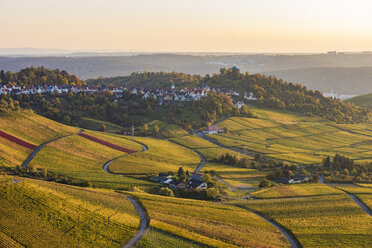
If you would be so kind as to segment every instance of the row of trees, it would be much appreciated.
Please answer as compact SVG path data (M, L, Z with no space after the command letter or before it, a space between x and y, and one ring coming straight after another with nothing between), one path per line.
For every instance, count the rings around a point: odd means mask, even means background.
M344 181L351 182L372 182L372 163L367 163L363 164L355 163L355 161L345 156L337 154L333 157L328 156L324 160L321 168L319 168L326 176L327 181L336 182L340 182Z

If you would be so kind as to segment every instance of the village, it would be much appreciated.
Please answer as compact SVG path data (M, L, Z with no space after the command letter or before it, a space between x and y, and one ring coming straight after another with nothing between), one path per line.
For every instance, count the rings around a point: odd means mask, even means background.
M188 102L195 101L207 96L210 93L220 93L225 94L231 97L240 97L240 92L233 90L229 90L218 88L211 88L207 86L200 88L176 88L173 83L169 89L157 89L135 88L131 88L120 86L91 86L85 85L81 86L69 85L29 85L21 86L8 84L4 85L0 84L0 95L18 95L22 94L26 95L39 94L45 95L46 94L56 94L71 93L75 94L80 93L85 93L87 94L105 92L112 92L116 98L121 98L124 92L128 92L133 95L143 96L141 97L146 100L153 99L157 101L160 106L171 102ZM257 99L252 92L244 92L243 98L249 101L256 101ZM246 104L241 100L239 101L235 101L235 107L239 109Z

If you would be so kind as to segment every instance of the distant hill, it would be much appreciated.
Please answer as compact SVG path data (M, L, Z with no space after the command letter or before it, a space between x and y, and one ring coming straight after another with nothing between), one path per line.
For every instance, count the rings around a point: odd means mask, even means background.
M104 77L111 77L128 76L134 72L174 72L203 75L217 73L221 67L238 67L242 72L257 73L268 75L274 75L285 80L297 82L322 92L330 92L333 87L335 93L353 95L362 94L372 90L370 85L372 62L372 53L346 54L310 54L306 55L294 54L253 54L249 55L229 54L201 54L197 55L177 54L112 54L105 53L99 54L82 53L63 56L59 55L53 56L26 57L8 56L0 57L0 70L15 72L27 67L43 66L50 69L60 69L76 75L81 79Z
M369 94L361 95L347 100L347 102L350 102L356 105L361 106L365 106L372 107L372 93Z
M264 75L273 75L279 78L281 78L287 81L300 83L305 85L309 88L318 90L322 92L330 92L332 91L340 95L342 94L349 95L358 95L370 92L372 92L372 67L344 68L335 68L323 67L321 68L306 68L287 70L265 72Z

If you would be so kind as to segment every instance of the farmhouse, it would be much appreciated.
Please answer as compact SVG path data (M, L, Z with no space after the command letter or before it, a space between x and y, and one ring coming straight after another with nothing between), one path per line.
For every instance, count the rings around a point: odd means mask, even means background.
M219 127L216 125L212 126L210 126L203 130L203 133L206 134L213 134L224 133L224 130Z
M187 187L192 189L196 189L200 190L207 189L208 187L207 183L203 182L202 178L203 174L197 173L191 173L189 179L189 181Z

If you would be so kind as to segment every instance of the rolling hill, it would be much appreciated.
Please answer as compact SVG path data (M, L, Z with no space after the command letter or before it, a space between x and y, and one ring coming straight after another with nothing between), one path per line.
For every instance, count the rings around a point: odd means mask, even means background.
M368 94L367 94L354 97L345 101L350 102L356 105L361 106L366 106L371 108L372 106L372 93Z

